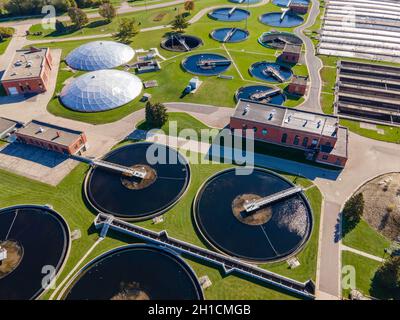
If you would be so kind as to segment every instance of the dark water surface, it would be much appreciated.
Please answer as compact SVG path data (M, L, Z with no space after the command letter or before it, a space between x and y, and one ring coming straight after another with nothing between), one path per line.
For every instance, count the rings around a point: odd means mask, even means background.
M151 300L198 300L203 298L202 291L195 275L191 269L185 262L176 256L166 251L147 245L133 245L133 246L117 249L117 251L108 253L98 258L90 265L87 268L75 283L67 295L67 300L109 300L117 295L126 285L133 284Z
M248 38L249 34L246 30L237 28L235 28L234 32L229 38L226 42L230 43L234 42L238 42L246 40ZM220 29L215 29L211 34L212 38L218 41L223 42L224 42L226 37L228 34L234 28L218 28Z
M260 21L265 24L271 26L276 27L287 28L297 26L302 24L304 20L302 17L296 14L289 12L285 14L283 19L281 20L282 13L280 12L271 12L273 13L268 13L264 14L260 17Z
M270 62L262 61L263 62L257 62L255 63L250 67L250 71L251 75L257 78L265 81L270 82L276 83L279 82L275 77L268 73L264 73L264 70L269 66L271 66L277 70L278 70L281 75L284 79L286 81L287 81L292 77L293 73L290 69L286 67L274 62Z
M153 144L149 143L137 143L119 148L106 155L104 160L114 163L130 167L136 164L147 164L157 172L157 178L154 183L143 189L135 190L126 188L121 182L121 173L115 172L98 167L91 171L87 186L87 193L90 201L97 210L123 218L138 219L145 219L155 215L160 214L171 207L179 198L187 188L190 178L190 173L189 166L183 156L175 150L165 146L158 145L161 153L165 153L167 157L164 163L149 164L146 156L148 148Z
M199 54L192 55L186 58L182 63L182 67L189 72L193 74L201 75L206 76L210 76L217 75L224 72L231 66L230 60L225 63L216 65L211 68L207 68L201 67L197 64L201 61L214 61L218 60L225 61L229 59L222 55L216 54L212 54L205 53Z
M231 13L230 13L233 8L234 7L230 7L228 8L222 8L216 9L212 11L208 14L210 18L221 21L230 22L236 22L241 21L246 19L250 16L250 12L247 12L249 11L243 9L237 8Z
M251 100L251 96L256 93L261 92L268 91L272 89L272 87L265 86L261 85L256 85L252 86L248 86L240 88L237 93L236 98L237 100L244 99ZM277 105L281 105L285 102L286 98L284 94L280 93L278 93L268 97L270 98L268 102L269 103Z
M42 273L43 266L53 266L57 272L63 263L67 253L69 244L69 240L68 229L64 221L54 212L43 208L39 209L31 207L22 207L17 210L13 209L5 209L0 212L0 242L6 240L15 240L23 249L23 259L15 270L0 280L0 300L24 300L33 299L42 293L42 279L46 275Z
M249 225L237 220L232 211L232 202L237 196L245 194L254 194L264 197L286 189L292 187L291 183L277 175L261 169L255 169L251 175L243 176L236 175L235 170L229 170L216 175L208 181L200 192L195 205L195 218L203 235L214 246L227 254L253 261L272 261L284 258L298 250L308 240L312 227L312 214L305 196L295 195L270 205L272 212L272 218L263 225Z

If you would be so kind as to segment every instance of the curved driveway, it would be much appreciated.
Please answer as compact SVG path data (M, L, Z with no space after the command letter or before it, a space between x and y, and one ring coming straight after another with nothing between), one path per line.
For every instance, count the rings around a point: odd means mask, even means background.
M302 39L305 46L305 58L309 73L310 82L306 99L298 108L305 109L311 111L318 112L322 112L320 101L321 85L320 69L324 66L322 62L316 55L315 48L313 43L310 38L304 35L303 31L312 26L313 26L320 12L320 5L319 0L312 0L312 6L309 14L308 19L305 23L294 30L295 34L299 36Z

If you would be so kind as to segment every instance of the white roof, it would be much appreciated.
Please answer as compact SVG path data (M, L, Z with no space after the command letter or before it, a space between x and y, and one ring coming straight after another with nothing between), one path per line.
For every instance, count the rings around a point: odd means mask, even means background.
M60 95L61 102L67 107L73 110L81 112L96 112L110 110L126 104L139 96L142 90L142 82L138 77L128 72L116 70L100 70L84 74L73 80L64 87Z
M93 41L80 46L69 53L66 59L67 64L72 68L75 69L87 71L91 71L114 68L127 63L134 58L135 52L132 48L124 44L112 41Z

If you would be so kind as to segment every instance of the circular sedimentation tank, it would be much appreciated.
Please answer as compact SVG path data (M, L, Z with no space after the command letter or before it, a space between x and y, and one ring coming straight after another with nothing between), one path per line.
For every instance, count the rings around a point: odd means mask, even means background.
M258 42L262 45L268 48L277 49L278 49L282 50L286 44L296 44L301 45L303 42L299 37L292 33L286 32L272 31L271 31L263 33L258 39Z
M246 86L239 88L235 95L236 102L241 99L250 100L263 103L268 103L276 105L281 105L286 101L286 97L279 88L269 87L271 86L259 85L249 85L251 86ZM272 91L274 93L267 94ZM279 89L279 91L275 90Z
M280 83L288 81L292 77L293 73L291 69L287 67L283 66L278 63L274 62L260 61L262 62L257 62L252 65L249 70L250 74L254 77L264 81L275 83Z
M203 41L198 37L190 35L174 33L168 36L161 41L161 47L166 50L178 52L185 52L194 50L203 45Z
M275 27L286 28L294 27L300 25L304 22L304 19L300 16L296 14L289 10L284 16L282 12L272 12L264 14L259 17L260 22L269 26Z
M274 0L271 2L275 5L282 7L287 7L290 1L292 2L290 3L297 4L308 5L309 3L309 1L307 0Z
M137 221L146 220L158 216L170 209L180 198L188 186L190 179L190 168L185 158L177 151L167 146L144 142L146 143L136 143L122 147L112 151L103 158L104 161L131 168L144 174L143 178L129 176L124 173L101 167L96 167L90 170L86 178L85 185L86 197L92 207L101 212L107 213L128 220Z
M62 217L56 212L49 208L31 205L6 208L0 210L0 247L7 250L7 257L0 265L0 300L29 300L38 298L44 291L42 281L48 285L45 277L54 272L54 276L60 272L69 251L70 243L69 230L68 226Z
M244 41L249 37L249 32L246 30L239 28L221 28L213 30L210 34L210 36L215 40L220 42L229 43L234 43Z
M220 54L203 53L201 54L192 55L184 59L181 64L183 69L190 73L197 75L208 76L214 76L222 73L226 71L232 64L231 60Z
M66 295L66 300L203 300L202 290L194 272L180 257L169 251L154 246L141 244L139 245L131 245L119 248L106 253L95 259L81 270Z
M212 19L220 21L231 22L237 22L242 21L246 19L250 16L250 12L246 10L240 8L234 7L228 7L224 8L221 8L215 9L208 13L208 16Z
M292 183L281 176L264 169L256 168L250 175L237 175L235 169L229 169L221 172L210 178L202 187L196 197L194 205L194 216L197 227L204 238L212 246L223 253L255 263L270 262L282 260L296 253L302 248L309 238L312 230L312 213L308 201L301 192L259 208L249 214L244 210L244 204L276 193L293 187Z

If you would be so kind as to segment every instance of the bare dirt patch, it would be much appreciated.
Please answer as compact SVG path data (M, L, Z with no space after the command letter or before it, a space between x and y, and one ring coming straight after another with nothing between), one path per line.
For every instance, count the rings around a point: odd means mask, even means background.
M250 225L262 225L266 223L271 219L272 215L272 209L268 206L260 208L260 209L250 213L247 213L245 210L244 205L249 202L263 198L261 196L253 194L243 194L235 198L232 203L232 211L235 217L241 222Z
M0 246L1 248L5 248L7 251L7 258L1 262L0 263L0 279L5 277L14 271L18 266L22 260L23 255L23 251L22 247L18 244L18 242L12 240L8 240L3 242L0 241Z
M144 171L146 176L142 179L137 177L132 177L125 174L121 174L121 182L123 186L131 190L139 190L148 187L156 181L157 177L157 172L151 167L147 165L138 164L133 166L130 168L140 171Z
M396 240L400 235L400 173L394 173L381 176L369 182L360 188L359 192L363 193L365 203L364 208L363 217L368 223L373 228L391 240Z
M141 289L139 284L135 282L131 283L121 283L120 288L121 291L111 298L111 300L150 300L150 298L146 292Z

